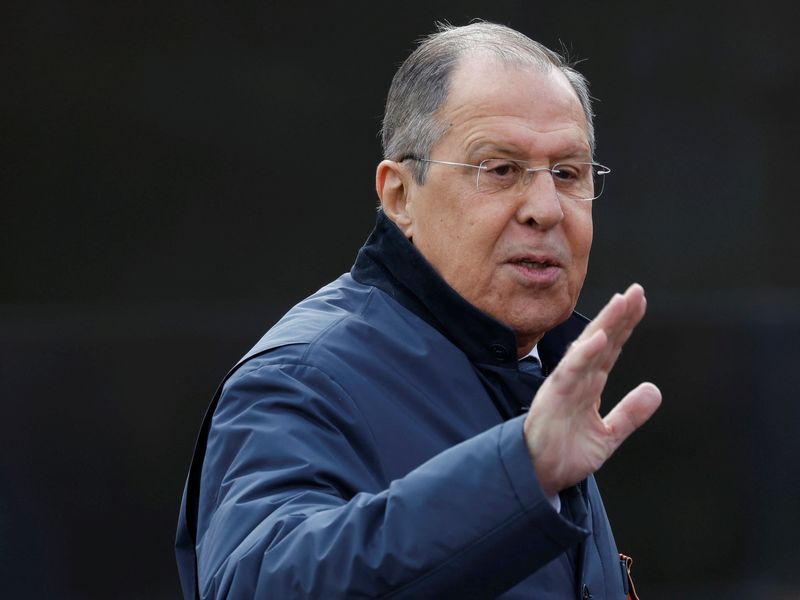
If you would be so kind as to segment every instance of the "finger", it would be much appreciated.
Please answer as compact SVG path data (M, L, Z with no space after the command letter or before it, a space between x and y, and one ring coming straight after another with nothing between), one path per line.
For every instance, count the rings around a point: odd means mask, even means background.
M646 301L643 288L637 284L632 284L622 296L625 303L624 310L619 319L611 325L611 330L606 330L610 337L615 343L618 339L622 344L633 329L641 320L644 315L646 308Z
M622 294L616 293L610 298L608 302L590 322L579 337L578 341L585 337L589 337L599 330L609 331L613 329L614 325L623 317L626 309L626 303Z
M645 313L647 304L642 287L635 283L622 295L626 303L625 311L618 321L606 331L609 338L609 345L599 363L604 370L610 371L619 356L622 346L627 342L636 326L640 323Z
M626 300L626 321L623 329L632 329L642 318L646 310L647 303L643 288L638 284L632 284L622 297Z
M639 385L625 396L608 414L603 420L610 435L610 453L614 452L627 437L642 425L652 416L661 404L662 398L660 390L651 383L647 382Z
M628 316L624 324L612 332L608 332L609 340L609 346L601 362L603 368L610 371L620 354L621 350L624 345L630 338L634 330L640 323L646 311L646 300L642 297L630 308Z
M607 336L602 329L585 339L580 339L573 343L557 367L546 381L550 382L555 387L554 392L561 394L568 394L574 390L577 385L583 383L592 369L596 368L597 357L602 353L607 343Z
M616 337L618 333L632 327L643 315L641 303L644 297L644 289L638 284L633 284L622 294L615 294L586 328L584 332L587 337L599 329L603 329L612 338Z
M636 325L642 320L646 306L643 288L638 284L633 284L622 294L615 294L592 322L586 327L581 335L572 345L562 361L566 360L573 377L576 373L582 375L587 374L590 369L596 368L608 373L614 365L619 356L623 344L627 341ZM601 331L605 334L605 342L599 350L594 345L597 341L583 348L582 352L573 356L571 361L567 360L573 348L586 343ZM587 354L589 347L593 348L592 352Z

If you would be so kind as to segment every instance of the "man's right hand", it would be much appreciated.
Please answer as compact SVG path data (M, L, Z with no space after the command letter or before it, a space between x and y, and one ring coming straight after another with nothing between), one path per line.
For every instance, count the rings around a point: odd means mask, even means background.
M553 496L562 490L576 484L599 469L628 436L652 416L661 403L661 393L653 383L642 383L630 392L602 419L599 412L601 397L608 375L615 363L624 344L645 313L646 303L643 287L634 283L622 295L616 294L571 346L558 366L544 382L535 397L524 424L526 441L538 479L546 495Z

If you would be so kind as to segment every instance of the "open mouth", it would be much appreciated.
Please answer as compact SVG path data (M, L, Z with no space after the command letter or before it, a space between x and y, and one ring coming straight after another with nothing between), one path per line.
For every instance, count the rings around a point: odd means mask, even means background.
M518 265L528 269L541 270L553 267L557 267L558 265L555 261L548 259L521 258L512 260L512 264Z

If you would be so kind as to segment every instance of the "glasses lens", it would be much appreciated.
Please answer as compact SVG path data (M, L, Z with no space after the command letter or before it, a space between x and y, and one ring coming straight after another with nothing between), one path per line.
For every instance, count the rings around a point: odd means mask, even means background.
M578 201L588 201L598 198L602 193L604 185L604 177L610 170L594 163L562 163L554 166L552 170L553 176L559 195Z
M481 162L478 170L477 183L478 191L484 193L493 193L515 187L525 173L527 165L518 161L507 159L488 159Z
M477 175L477 188L479 192L489 194L509 190L515 190L522 193L537 171L550 171L558 194L563 197L579 201L589 201L597 198L602 194L606 175L611 169L595 163L558 163L550 169L544 167L531 169L527 163L510 159L487 159L480 163Z

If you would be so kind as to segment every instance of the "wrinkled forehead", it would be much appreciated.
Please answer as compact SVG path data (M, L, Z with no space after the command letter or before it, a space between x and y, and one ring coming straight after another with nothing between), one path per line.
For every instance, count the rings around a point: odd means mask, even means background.
M508 125L517 125L530 130L531 134L570 130L572 139L589 147L585 113L576 92L564 74L556 67L535 63L509 63L491 55L471 53L462 58L452 74L448 96L438 115L447 132L462 132L466 135L476 125L484 129L493 127L502 128Z
M452 73L447 97L441 111L443 117L449 111L469 105L490 110L514 112L531 108L535 106L549 110L554 115L566 115L585 122L583 110L577 94L564 73L549 63L512 61L508 61L484 52L471 51L462 56Z

